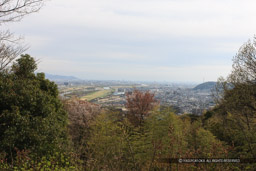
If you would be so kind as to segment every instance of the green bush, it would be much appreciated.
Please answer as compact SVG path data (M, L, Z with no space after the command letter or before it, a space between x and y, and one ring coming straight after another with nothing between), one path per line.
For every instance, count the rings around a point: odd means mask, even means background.
M0 148L0 152L5 152L9 163L13 161L17 153L15 149L22 150L26 149L39 156L50 155L55 152L62 151L67 143L67 132L66 128L67 122L67 114L63 109L61 101L58 98L58 92L56 84L46 79L43 73L33 74L37 66L35 60L28 55L22 55L13 65L10 72L4 72L0 73Z

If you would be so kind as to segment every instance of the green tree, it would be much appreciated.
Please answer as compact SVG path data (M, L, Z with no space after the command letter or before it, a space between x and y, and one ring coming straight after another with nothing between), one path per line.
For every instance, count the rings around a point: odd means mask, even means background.
M0 147L0 151L7 153L8 160L12 160L16 154L16 149L20 150L27 149L39 156L50 154L61 149L63 144L66 144L67 140L66 128L67 122L67 114L63 109L61 101L58 98L58 92L56 84L46 79L43 73L33 74L37 67L35 60L28 55L23 55L13 64L11 72L7 73L0 73Z
M116 113L103 113L98 115L94 121L91 125L92 133L91 131L92 136L90 138L88 142L88 150L87 157L88 155L87 168L89 170L131 170L136 168L136 162L134 158L132 149L129 139L128 141L130 129L123 123L117 120L118 117Z
M253 39L255 40L247 42L241 47L236 55L233 59L233 66L231 74L230 73L227 79L220 78L218 83L216 100L217 104L215 108L207 113L203 116L204 127L208 129L219 139L226 142L230 147L229 153L229 157L248 158L256 158L256 83L256 38ZM250 164L245 165L241 165L239 169L249 169L256 168L256 165Z
M253 41L250 41L250 40L242 45L239 50L235 57L233 59L233 66L231 74L229 76L228 81L234 84L239 83L243 83L247 82L254 81L256 80L256 37L254 37Z
M234 146L235 153L233 153L233 157L252 158L256 158L256 95L256 85L249 83L237 83L233 89L225 90L224 92L223 99L221 99L220 103L214 110L210 111L206 117L207 122L206 126L220 139L227 142L230 146Z

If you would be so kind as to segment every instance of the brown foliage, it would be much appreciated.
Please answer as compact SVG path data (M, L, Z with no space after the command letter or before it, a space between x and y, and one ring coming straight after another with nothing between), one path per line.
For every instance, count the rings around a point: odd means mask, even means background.
M138 90L134 90L131 94L126 94L126 101L127 99L126 107L128 110L128 118L130 122L136 126L138 126L142 124L145 118L154 107L156 106L157 102L154 98L154 94L150 93L149 91L145 92L142 92Z

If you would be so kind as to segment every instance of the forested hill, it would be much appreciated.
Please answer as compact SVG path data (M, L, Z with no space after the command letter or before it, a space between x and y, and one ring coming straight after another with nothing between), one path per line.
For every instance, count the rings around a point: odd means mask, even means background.
M214 89L217 83L218 82L207 82L200 84L193 88L193 90L210 90Z
M81 80L79 78L72 76L68 76L58 75L54 75L46 73L45 72L45 77L50 80L55 81L70 81Z

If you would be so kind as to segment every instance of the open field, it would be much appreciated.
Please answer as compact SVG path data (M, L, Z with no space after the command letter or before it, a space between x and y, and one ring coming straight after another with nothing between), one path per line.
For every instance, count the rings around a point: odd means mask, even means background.
M60 93L66 92L77 91L85 89L90 88L90 86L78 86L76 87L66 87L59 89Z
M103 90L97 91L87 95L80 98L81 100L85 100L90 101L97 98L105 97L109 95L113 92L113 89L109 89L111 90Z
M91 90L91 91L77 90L78 91L74 91L67 94L64 96L70 98L74 96L78 97L82 97L92 94L96 92L97 92L99 91Z

